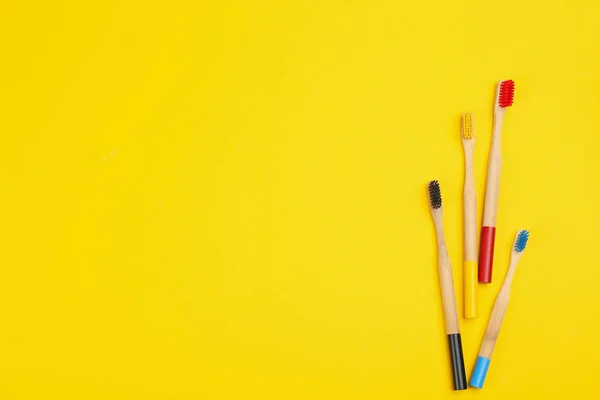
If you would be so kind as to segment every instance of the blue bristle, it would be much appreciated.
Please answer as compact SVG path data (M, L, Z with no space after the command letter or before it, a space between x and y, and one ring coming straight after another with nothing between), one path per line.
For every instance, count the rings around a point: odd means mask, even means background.
M523 231L520 231L517 237L515 244L515 251L518 252L522 252L525 248L528 240L529 234L530 233L526 230L521 230Z

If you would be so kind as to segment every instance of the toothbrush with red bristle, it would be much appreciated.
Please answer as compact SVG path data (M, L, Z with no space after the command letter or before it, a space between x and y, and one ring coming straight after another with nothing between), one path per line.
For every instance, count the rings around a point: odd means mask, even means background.
M502 126L506 108L513 104L514 92L515 85L513 80L503 80L498 83L496 91L494 107L494 121L491 145L489 155L482 227L480 239L480 247L478 269L478 283L491 283L493 262L496 224L498 205L500 181L501 163L501 138Z

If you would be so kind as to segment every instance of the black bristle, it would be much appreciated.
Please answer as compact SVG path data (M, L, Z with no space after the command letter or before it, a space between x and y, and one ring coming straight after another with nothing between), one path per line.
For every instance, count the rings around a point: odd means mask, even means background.
M442 204L442 200L439 182L436 180L429 182L428 189L429 193L429 197L431 205L432 208L436 209L440 208Z

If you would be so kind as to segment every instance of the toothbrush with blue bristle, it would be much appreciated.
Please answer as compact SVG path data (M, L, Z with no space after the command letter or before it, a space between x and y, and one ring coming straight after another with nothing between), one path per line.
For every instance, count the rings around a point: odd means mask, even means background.
M497 341L504 316L507 310L511 286L517 265L521 258L529 237L529 231L522 230L517 233L511 254L509 267L503 284L496 298L480 349L474 370L469 383L473 387L481 389L483 386L491 359L493 351Z

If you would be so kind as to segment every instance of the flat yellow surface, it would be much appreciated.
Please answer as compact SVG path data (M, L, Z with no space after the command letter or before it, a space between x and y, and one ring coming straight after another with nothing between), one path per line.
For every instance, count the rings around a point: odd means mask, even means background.
M448 399L460 397L489 399L598 398L600 347L598 240L600 157L600 3L594 0L420 1L337 0L333 1L128 1L4 1L0 6L0 399L36 399ZM511 243L518 228L531 230L530 242L517 271L510 305L483 391L452 392L437 273L434 232L427 204L426 181L437 178L442 185L446 228L459 301L462 307L462 151L458 129L460 112L472 111L477 119L476 176L481 211L495 81L510 78L516 81L515 105L507 111L503 140L504 159L493 284L480 288L480 319L461 322L469 377L490 309L506 269Z

